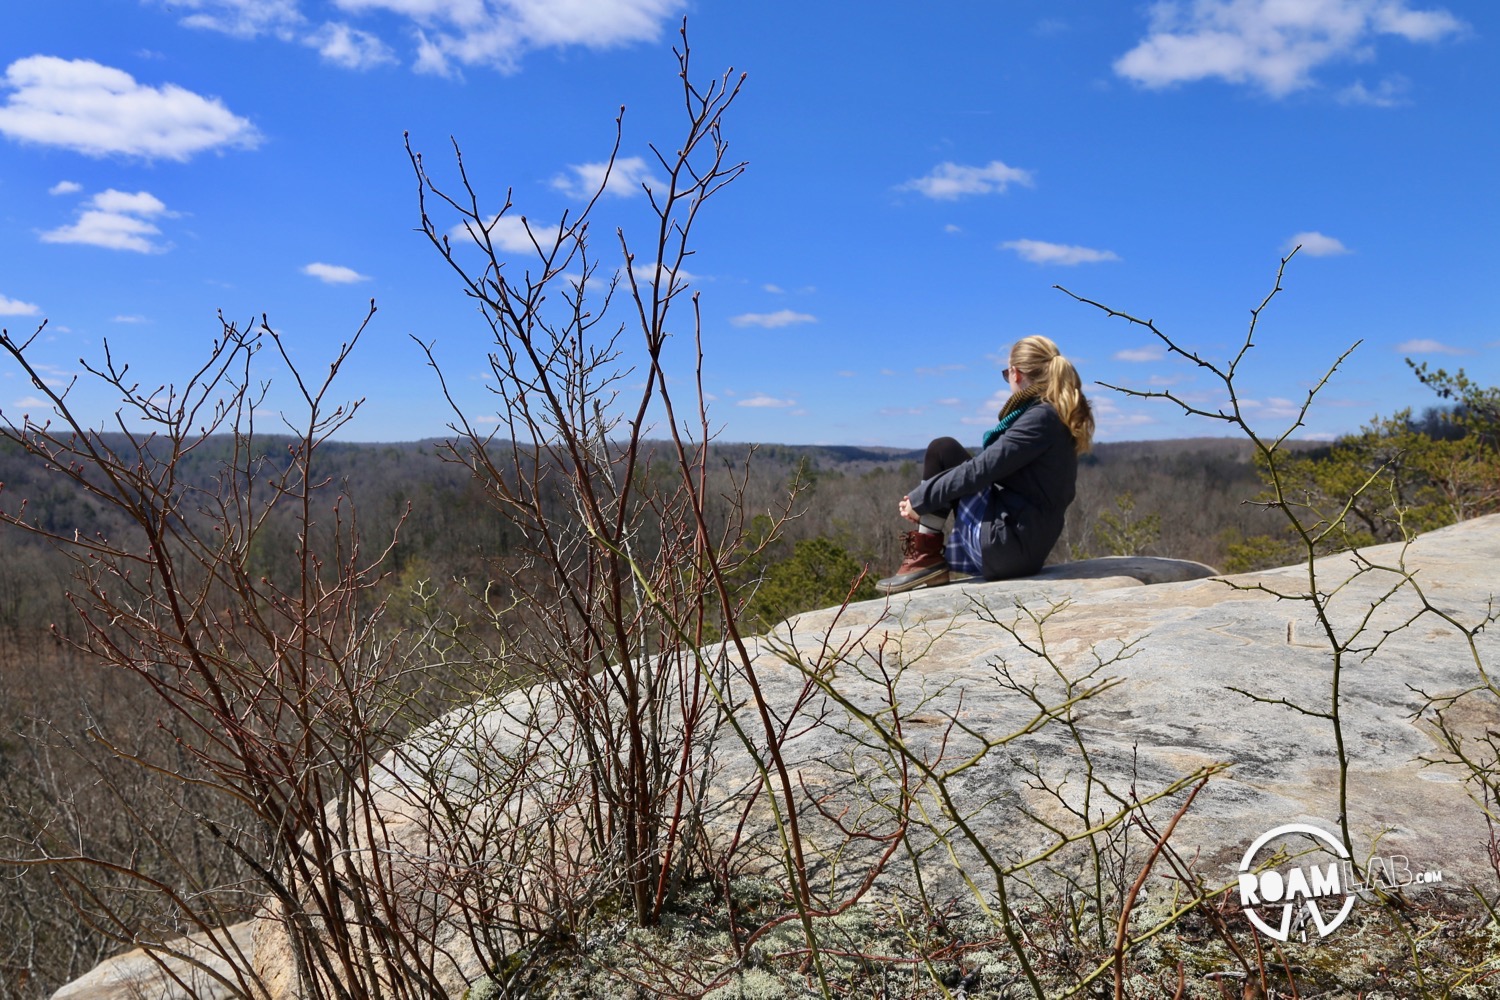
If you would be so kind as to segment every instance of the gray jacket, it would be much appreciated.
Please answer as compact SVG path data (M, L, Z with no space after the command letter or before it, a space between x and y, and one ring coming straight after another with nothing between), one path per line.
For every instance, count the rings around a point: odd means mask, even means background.
M1049 403L1037 402L1024 411L1000 437L973 459L921 482L909 495L912 508L919 513L947 512L962 498L993 487L980 533L984 575L991 580L1029 575L1040 569L1063 530L1065 510L1075 497L1078 459L1072 434Z

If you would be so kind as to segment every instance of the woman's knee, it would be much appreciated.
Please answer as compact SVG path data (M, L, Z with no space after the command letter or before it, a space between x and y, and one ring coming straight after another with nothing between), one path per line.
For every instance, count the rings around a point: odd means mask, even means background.
M969 451L953 437L939 437L929 442L924 461L924 480L939 473L962 464L970 459Z

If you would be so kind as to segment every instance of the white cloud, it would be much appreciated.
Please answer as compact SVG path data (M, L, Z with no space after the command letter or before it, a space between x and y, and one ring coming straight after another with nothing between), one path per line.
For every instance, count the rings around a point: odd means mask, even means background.
M1158 423L1157 418L1145 413L1121 414L1099 420L1100 428L1110 430L1123 430L1138 427L1152 425Z
M1348 105L1362 105L1383 108L1391 108L1409 105L1411 102L1407 95L1410 89L1410 80L1398 74L1384 79L1372 90L1366 87L1363 80L1357 80L1337 93L1337 98L1340 103Z
M1374 13L1376 28L1380 33L1397 35L1409 41L1431 42L1461 31L1466 27L1462 21L1443 9L1419 11L1407 9L1405 0L1387 0L1379 4Z
M123 314L114 316L111 321L115 323L131 325L145 324L149 322L148 318L144 316L136 314Z
M1137 363L1160 360L1164 355L1164 349L1158 345L1148 345L1142 348L1132 349L1125 349L1115 352L1112 356L1114 360Z
M1462 31L1465 24L1444 9L1411 10L1407 0L1191 0L1162 0L1150 6L1151 25L1146 37L1113 64L1115 73L1151 89L1215 77L1235 84L1253 84L1275 98L1312 85L1312 72L1335 59L1371 59L1373 43L1381 36L1396 36L1412 42L1434 42Z
M417 30L418 53L415 70L449 76L455 65L488 66L504 72L515 71L523 54L533 49L579 45L596 50L658 39L669 17L683 7L682 0L334 0L341 9L351 12L386 11L411 18Z
M38 55L16 60L7 68L3 86L12 92L0 110L0 131L16 140L63 147L91 156L120 155L185 161L198 152L228 146L253 148L261 138L249 121L231 113L217 98L206 98L170 83L157 88L140 84L126 72L86 60L71 60Z
M1315 257L1343 255L1352 252L1339 240L1316 231L1304 231L1294 235L1285 244L1286 251L1299 246L1303 255Z
M762 394L758 394L737 401L735 405L744 407L761 408L786 408L796 406L796 401L788 399L779 399Z
M512 214L493 217L487 225L490 239L498 249L511 253L521 253L535 250L531 237L528 233L528 222L521 216ZM449 230L450 238L472 242L470 231L471 223L460 223ZM548 227L531 223L531 232L536 234L537 242L544 242L547 237Z
M993 427L996 423L999 414L1007 403L1011 394L1008 388L1003 388L996 391L970 415L961 417L959 422L965 425L988 428Z
M305 23L305 18L299 10L298 0L160 0L169 10L189 12L182 19L183 24L192 27L217 31L243 38L251 38L263 34L270 34L288 41L294 36L295 30Z
M1019 239L1001 243L1000 248L1014 251L1022 258L1033 263L1072 266L1077 264L1116 261L1120 259L1114 252L1073 245L1066 245L1026 239Z
M652 265L648 265L634 267L637 282L643 284L652 282L654 273L656 282L663 285L673 276L672 268L664 264ZM699 282L703 280L697 275L690 272L685 268L679 267L675 273L675 288L680 289L694 282ZM622 282L625 278L622 271L621 276Z
M30 409L45 408L51 406L50 401L34 396L28 396L17 400L13 404L14 408L24 410Z
M1113 393L1098 393L1088 397L1098 426L1101 431L1128 431L1135 428L1159 423L1157 418L1148 412L1134 409L1135 403L1130 404L1132 409L1122 408Z
M64 389L74 382L80 372L44 363L35 364L36 372L45 386L55 389ZM71 332L66 326L54 325L48 328L55 333ZM12 372L6 372L5 377L9 378L14 376Z
M50 195L63 195L77 193L82 190L82 185L75 182L65 180L59 182L47 190Z
M1404 341L1396 346L1397 351L1406 354L1441 354L1460 355L1472 353L1465 349L1443 343L1434 339L1426 338L1420 338Z
M962 232L962 227L951 223L945 225L943 231L948 234L956 234Z
M777 285L769 283L762 285L763 290L771 294L784 294L784 289Z
M348 267L315 262L304 266L301 270L303 274L313 277L330 284L350 284L370 280L369 276L360 273Z
M920 377L941 376L952 372L965 370L967 365L959 363L950 363L941 365L918 367L913 372Z
M411 67L416 73L448 77L455 74L441 46L428 37L426 33L419 28L414 32L417 43L417 56Z
M1258 418L1275 419L1287 419L1296 417L1301 413L1299 404L1289 399L1277 397L1271 397L1264 401L1253 399L1240 398L1238 402L1241 409L1254 415Z
M305 44L317 49L324 59L346 69L362 70L397 61L393 52L378 36L342 23L329 22L303 39Z
M997 159L984 166L969 166L947 162L941 163L925 176L908 181L898 186L897 190L914 190L929 198L940 200L954 200L963 196L996 193L1003 193L1011 183L1033 186L1032 171L1011 167Z
M37 305L19 300L12 299L0 294L0 316L31 316L40 314L40 309Z
M652 177L647 162L641 157L617 158L612 165L607 162L588 163L568 166L573 175L559 174L552 179L551 186L573 199L591 199L602 186L605 194L621 197L629 197L643 193L643 186L655 188L663 187L664 183Z
M165 204L150 193L142 191L133 194L112 189L108 189L94 196L90 203L91 207L104 212L152 217L153 216L167 214Z
M173 217L175 213L168 212L165 204L147 192L128 193L109 188L85 202L76 221L71 225L40 233L41 240L47 243L92 245L108 249L125 250L142 253L164 252L168 247L154 241L162 232L150 219L161 217Z
M730 323L736 327L755 326L766 328L777 328L800 323L815 323L817 318L809 314L797 312L790 309L784 309L771 313L746 313L731 318Z

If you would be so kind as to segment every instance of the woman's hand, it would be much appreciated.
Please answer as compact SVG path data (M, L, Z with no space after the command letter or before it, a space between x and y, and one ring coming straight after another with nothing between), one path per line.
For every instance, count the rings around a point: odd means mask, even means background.
M908 496L903 496L899 504L899 511L901 516L907 520L915 523L920 521L919 516L912 507Z

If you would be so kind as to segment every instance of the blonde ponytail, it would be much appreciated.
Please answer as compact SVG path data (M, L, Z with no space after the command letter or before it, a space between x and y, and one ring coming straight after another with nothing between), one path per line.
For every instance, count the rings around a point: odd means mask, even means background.
M1076 452L1081 455L1090 451L1095 424L1090 405L1082 391L1080 377L1071 362L1061 354L1055 343L1045 336L1031 335L1017 342L1011 349L1010 360L1040 391L1040 397L1050 404L1072 434Z

